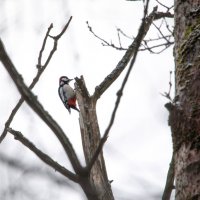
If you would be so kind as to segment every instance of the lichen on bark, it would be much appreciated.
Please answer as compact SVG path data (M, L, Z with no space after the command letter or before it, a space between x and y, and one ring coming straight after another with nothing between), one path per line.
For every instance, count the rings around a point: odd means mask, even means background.
M200 58L199 54L200 48L200 0L195 1L189 0L185 1L177 0L175 2L175 47L174 51L175 61L175 96L179 97L170 114L170 124L172 132L174 151L175 168L176 200L191 199L198 199L200 192L200 172L198 164L200 163L200 96Z

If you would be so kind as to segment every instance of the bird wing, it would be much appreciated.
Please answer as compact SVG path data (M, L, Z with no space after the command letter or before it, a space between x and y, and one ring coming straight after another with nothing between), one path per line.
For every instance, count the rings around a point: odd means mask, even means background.
M63 88L61 85L58 89L58 92L60 99L63 101L61 102L65 102L67 100L64 95Z
M65 101L71 99L75 98L75 92L74 91L69 85L65 84L62 88L62 92L65 99Z
M58 93L61 100L66 108L69 112L70 114L71 112L70 108L67 102L67 100L65 96L63 91L63 87L61 85L58 89Z

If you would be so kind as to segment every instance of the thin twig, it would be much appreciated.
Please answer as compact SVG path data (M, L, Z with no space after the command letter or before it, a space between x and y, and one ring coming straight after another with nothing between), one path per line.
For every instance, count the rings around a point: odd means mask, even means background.
M117 34L120 47L121 48L122 48L120 35L119 32L118 28L117 30Z
M163 37L162 37L158 35L156 38L145 39L144 41L147 43L148 41L148 43L151 42L162 40L163 40ZM167 38L168 38L168 40L173 36L170 34L163 36Z
M63 34L64 34L68 27L72 19L72 16L71 16L67 23L62 30L57 36L50 36L49 34L50 37L56 40L59 40Z
M164 40L166 40L166 42L170 42L164 35L160 29L160 27L159 27L154 23L152 23L153 25L158 31Z
M169 80L170 78L169 83L169 88L168 92L164 92L163 95L161 92L161 95L167 98L167 100L168 98L170 102L173 103L173 101L171 97L171 93L172 83L171 79L172 73L172 71L170 71L170 76Z
M42 57L46 44L47 39L49 35L50 31L53 27L53 24L51 23L48 29L44 39L43 42L40 52L39 51L38 62L37 67L40 68L41 68L42 64Z
M173 29L172 31L169 27L169 24L167 22L165 18L164 19L164 20L166 28L169 32L169 34L170 32L172 37L173 35Z
M160 2L160 1L157 0L155 1L163 7L167 9L167 11L168 11L174 7L174 5L173 5L170 7L167 6Z
M171 36L173 34L166 22L165 18L173 18L174 16L174 15L167 11L168 12L155 12L154 16L154 20L163 19L163 20L160 25L160 27L155 26L158 30L161 36L163 37L158 36L158 38L150 40L144 40L144 44L145 42L146 44L146 48L144 48L138 49L142 51L147 50L152 53L157 54L161 53L162 52L168 48L168 47L174 43L170 41ZM119 45L114 44L112 41L110 42L107 41L101 37L96 34L91 27L88 22L86 22L88 26L89 31L98 39L100 40L102 45L106 47L111 47L117 50L123 51L127 51L128 49L128 47L123 47L122 43L121 42L120 33L126 38L133 40L136 38L132 37L131 37L124 33L121 29L117 28L117 32L118 36ZM151 46L153 47L147 47L148 46L146 42L148 42L158 40L163 40L163 39L169 42L166 44L156 45ZM171 35L164 35L161 31L160 29L162 25L163 22L165 22L167 30L169 31ZM156 52L151 49L159 47L161 46L165 46L162 49ZM141 45L145 46L141 42Z
M161 53L175 43L173 42L166 42L168 43L164 43L152 46L149 47L147 43L144 45L143 44L144 48L140 48L139 51L144 51L148 50L150 53L157 54ZM159 47L164 47L164 48L158 51L156 52L152 50Z
M44 153L40 150L31 142L25 137L23 135L21 132L11 129L13 128L8 128L8 132L9 132L13 135L15 139L20 141L21 143L27 147L33 152L45 163L50 166L63 175L71 180L75 182L78 182L78 176L73 173L53 160L53 159L46 154Z
M125 37L131 40L135 39L133 38L135 37L131 37L129 36L125 33L119 28L117 28L118 33L119 32Z
M117 50L128 50L122 47L118 47L111 42L107 42L107 41L96 34L94 32L91 26L90 26L88 21L86 21L86 23L90 32L97 38L101 41L103 46L107 46L115 48Z

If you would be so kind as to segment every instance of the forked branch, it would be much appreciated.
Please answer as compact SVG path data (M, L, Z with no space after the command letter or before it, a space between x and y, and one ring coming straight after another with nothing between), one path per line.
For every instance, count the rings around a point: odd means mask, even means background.
M37 66L38 70L36 75L29 87L29 89L33 89L34 85L35 86L43 72L47 66L47 62L43 67L41 63L43 52L45 48L47 39L51 29L53 28L53 24L51 24L48 29L44 39L43 42L42 47L39 54L38 58L38 62ZM0 143L2 142L5 137L7 133L7 129L10 125L14 117L18 110L21 106L24 101L23 97L22 96L12 111L7 121L6 121L4 129L0 137ZM54 47L49 55L47 60L50 60L56 48ZM54 46L56 45L55 43Z
M36 85L39 80L40 77L48 65L51 59L57 48L57 45L58 41L60 38L64 33L67 29L72 18L71 16L69 20L61 32L58 36L57 35L55 40L54 38L54 43L53 47L48 56L45 62L44 61L44 65L42 65L42 59L43 53L45 49L46 43L51 30L53 28L53 24L50 25L47 31L44 39L43 42L41 49L39 53L37 67L37 73L35 77L33 78L32 82L29 87L29 89L33 89L35 85ZM4 129L0 137L0 143L2 142L5 137L7 133L7 129L10 125L14 117L18 110L21 106L24 101L23 97L22 96L12 111L7 121L6 121Z
M34 110L54 133L57 137L64 149L69 158L70 161L75 171L75 172L79 173L82 168L78 158L75 152L73 147L68 138L60 127L56 122L49 114L48 112L44 110L43 106L42 106L34 95L26 85L25 85L21 76L16 69L9 57L5 49L2 41L0 39L0 59L2 63L10 75L18 89L20 93L29 106Z
M155 15L157 11L157 7L154 7L154 8L150 15L144 18L138 32L138 34L131 45L130 46L123 57L112 72L97 86L96 85L95 91L93 95L93 97L97 100L119 76L124 69L127 65L130 60L134 54L137 54L139 46L147 33L153 21Z
M162 19L161 23L162 25L163 21L166 23L166 27L162 28L162 31L165 32L164 29L166 29L168 33L167 34L163 34L161 31L161 27L159 27L158 32L159 30L159 35L155 38L148 39L144 39L142 43L141 44L141 49L140 47L139 51L148 51L151 53L158 54L162 52L174 44L173 38L173 32L170 27L168 23L166 22L166 18L174 18L174 14L171 13L170 10L173 7L163 7L168 10L165 11L167 12L160 12L156 11L154 14L154 21L161 19ZM124 46L121 42L121 36L127 39L135 40L135 37L131 36L129 36L123 31L119 28L117 28L117 32L118 42L120 44L116 44L111 41L108 41L104 39L95 33L92 28L89 24L90 23L86 22L88 26L89 31L98 39L100 40L102 45L107 47L111 47L117 50L123 51L127 51L129 48L130 47ZM159 42L160 43L155 43L155 41ZM160 4L163 6L165 5ZM159 4L161 3L159 2L158 2Z
M112 113L110 121L106 130L103 136L100 141L98 146L90 162L87 167L87 169L89 172L97 159L99 155L102 150L103 146L107 139L111 128L114 122L117 110L119 106L120 101L123 94L123 91L134 64L137 56L138 50L143 39L147 33L151 24L152 24L154 17L154 15L157 9L157 7L154 8L152 12L149 16L146 16L148 6L148 2L147 0L147 5L145 10L144 12L144 16L138 32L138 34L131 46L134 46L133 53L127 56L131 56L129 58L130 60L132 56L132 59L125 77L122 83L121 87L117 93L117 98L115 104L115 106ZM98 86L103 88L103 89L99 91L103 91L101 94L112 84L112 79L108 79L106 81L106 79ZM119 72L114 76L113 80L114 79L115 81L116 79L120 74L118 74ZM123 60L126 55L125 53L125 55L119 63L122 63L123 65ZM120 67L118 65L113 72L110 74L115 73L116 68ZM124 69L127 63L125 62L123 67ZM93 97L95 98L95 95L99 95L100 94L95 93Z

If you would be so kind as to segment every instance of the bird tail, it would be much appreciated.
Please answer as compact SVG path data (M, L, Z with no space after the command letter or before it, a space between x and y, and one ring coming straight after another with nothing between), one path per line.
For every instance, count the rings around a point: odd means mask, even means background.
M71 108L78 111L79 112L80 112L78 108L76 106L76 98L75 97L67 100L67 105Z
M71 106L71 108L78 111L79 112L81 111L75 106Z

